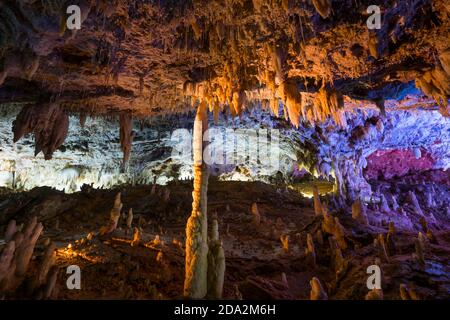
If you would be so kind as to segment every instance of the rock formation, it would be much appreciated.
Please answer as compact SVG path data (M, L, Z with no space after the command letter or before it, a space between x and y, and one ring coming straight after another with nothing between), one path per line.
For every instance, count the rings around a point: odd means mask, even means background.
M310 294L310 300L328 300L328 296L324 289L323 288L321 283L319 279L315 277L313 277L310 282L311 289Z
M39 154L42 151L46 160L51 159L54 152L63 144L68 132L69 121L67 113L56 103L45 103L41 104L32 104L24 106L14 122L12 128L14 135L13 141L16 142L29 133L33 133L35 140L35 156Z

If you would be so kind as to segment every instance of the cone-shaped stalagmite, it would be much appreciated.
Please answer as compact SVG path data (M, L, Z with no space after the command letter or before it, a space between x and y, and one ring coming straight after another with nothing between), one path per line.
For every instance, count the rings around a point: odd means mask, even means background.
M314 210L316 215L322 215L322 204L321 204L319 192L317 186L313 186L313 192L314 198L313 196L314 206Z
M225 256L221 241L219 239L218 224L217 219L214 219L212 223L210 243L209 241L208 264L208 268L207 272L208 278L208 298L218 299L222 298L222 293L224 280L225 268Z
M353 203L352 208L352 218L356 220L362 224L365 225L369 224L368 223L368 221L366 213L365 206L359 198Z
M207 168L202 156L203 150L203 134L207 127L207 115L206 104L200 104L197 110L193 133L193 149L194 163L193 168L194 174L192 211L186 227L186 248L184 296L189 298L196 299L204 298L207 293L207 267L208 263L207 258L208 254L207 231L207 202L208 174Z
M114 205L111 211L110 216L109 224L107 226L103 226L100 230L100 235L103 235L108 234L116 230L121 213L121 208L122 210L123 205L121 201L121 193L119 192L116 196L115 198Z
M310 299L313 300L328 300L328 296L324 289L323 288L318 278L314 277L310 280L311 291L310 292Z

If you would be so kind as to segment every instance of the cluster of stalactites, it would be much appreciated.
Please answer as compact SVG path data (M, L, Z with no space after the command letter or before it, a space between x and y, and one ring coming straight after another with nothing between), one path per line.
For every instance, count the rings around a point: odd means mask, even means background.
M257 101L260 103L263 110L269 109L273 115L279 117L280 102L283 107L284 117L292 123L292 125L298 128L302 119L310 123L323 122L330 116L338 126L345 128L347 125L343 110L344 104L342 95L338 92L332 89L328 89L324 86L315 94L303 94L299 91L296 81L289 79L284 81L277 85L273 82L266 87L261 89L242 91L234 91L230 83L222 77L210 82L203 82L199 83L187 82L184 86L184 95L191 97L192 106L199 102L199 106L209 107L210 112L214 113L214 119L216 123L220 112L223 111L225 106L229 107L230 112L233 117L240 116L244 110ZM310 99L311 95L315 98Z
M438 64L432 69L425 71L419 75L416 79L416 86L422 90L425 94L434 98L440 107L440 111L443 116L450 116L450 112L447 101L450 96L450 49L449 49L439 55L439 60L440 64Z
M35 138L35 155L39 154L42 151L46 160L51 159L53 152L61 146L65 140L68 132L69 120L67 113L56 103L46 103L44 104L34 104L26 105L21 111L14 122L12 128L14 136L12 141L16 142L24 136L30 133L33 133Z

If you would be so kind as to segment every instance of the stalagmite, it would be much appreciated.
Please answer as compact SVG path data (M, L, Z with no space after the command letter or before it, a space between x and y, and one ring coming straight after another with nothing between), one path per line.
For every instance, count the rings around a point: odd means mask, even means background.
M383 300L383 293L382 289L374 289L370 291L369 291L365 297L365 300Z
M388 263L389 261L388 255L387 254L384 236L385 235L379 234L377 239L374 239L374 246L377 251L378 255L379 258L384 262Z
M135 227L134 230L133 239L131 243L132 248L133 247L139 245L140 239L140 235L141 233L139 228L137 227Z
M334 262L336 277L337 280L339 280L343 275L346 271L348 266L348 262L344 259L340 248L337 247L335 250L334 258Z
M333 0L312 0L312 2L315 8L322 18L327 19L331 12L331 1Z
M392 196L392 200L393 204L392 207L394 211L396 211L400 208L399 207L397 200L395 196Z
M186 228L186 246L184 294L185 297L196 299L202 299L207 293L207 267L208 261L207 224L207 204L208 172L206 165L203 161L203 134L207 128L207 114L206 105L200 105L198 108L193 133L193 147L194 163L193 167L194 175L194 183L192 210L191 216L188 220Z
M131 207L128 212L127 218L126 221L126 225L128 230L130 230L132 228L133 216L133 211Z
M55 247L54 243L50 243L47 247L44 254L39 270L37 274L37 284L40 285L44 284L48 273L50 269L53 265L55 261L55 254L54 256Z
M414 192L410 191L409 192L409 198L413 206L416 213L417 214L421 216L424 216L423 212L418 201L416 196Z
M280 242L281 240L283 250L285 254L288 254L289 252L289 235L281 235L280 238Z
M253 224L254 222L255 226L259 226L261 221L261 217L258 208L256 201L255 203L253 203L251 207L251 211L253 219Z
M391 211L389 207L388 203L384 194L382 194L380 195L381 203L381 211L384 213L389 213Z
M333 233L339 246L342 250L345 250L347 248L347 244L345 238L345 231L343 227L340 223L338 218L336 216L335 218L335 222L334 231Z
M308 232L307 237L307 248L305 249L305 253L307 258L311 264L311 265L315 266L316 264L316 257L315 248L313 240L313 237Z
M333 235L334 234L335 222L334 217L329 214L326 212L325 211L323 215L324 219L322 223L322 230L326 233Z
M420 232L419 232L418 236L419 237L414 240L415 248L415 258L420 264L425 265L424 251L425 243L424 237L422 233Z
M4 239L7 244L13 237L17 230L16 220L11 220L8 224L5 234Z
M26 226L23 231L23 239L20 243L16 241L16 252L15 257L16 265L16 269L15 271L16 275L21 276L25 274L32 256L35 245L39 237L43 230L42 224L37 222L37 218L35 215L31 220Z
M114 205L111 211L110 216L109 224L107 226L103 226L100 230L100 235L103 235L108 234L116 230L121 213L121 208L122 210L123 205L121 201L121 193L119 192L116 196L115 198Z
M420 223L425 234L427 238L430 243L437 244L438 244L438 242L435 236L431 230L429 228L426 220L425 217L421 217L419 220Z
M314 210L316 215L319 216L323 214L322 209L322 205L320 199L319 192L317 186L313 186L313 194L314 206Z
M414 287L411 283L409 286L409 287L405 284L401 283L399 288L401 300L421 300L420 296L415 292Z
M323 237L321 230L317 230L316 234L317 242L321 245L323 245L324 242Z
M353 203L352 208L352 218L364 225L368 225L368 221L366 213L366 208L364 204L362 202L360 198L359 198Z
M42 224L37 222L37 218L35 215L25 226L22 231L17 231L12 240L10 240L4 248L0 255L0 293L17 288L23 280L26 273L34 251L36 243L43 230Z
M324 289L323 288L321 283L318 278L314 277L310 280L311 291L310 292L310 300L328 300L328 296Z
M281 277L281 281L288 289L289 287L289 285L286 274L283 272L282 271Z
M212 222L211 235L209 242L208 260L207 281L208 288L207 297L214 299L222 299L222 294L224 281L225 271L225 256L222 244L219 239L218 222L215 217Z
M393 256L396 254L397 248L396 250L395 239L395 227L394 222L391 221L389 224L388 234L387 235L386 242L386 246L387 252L389 256Z

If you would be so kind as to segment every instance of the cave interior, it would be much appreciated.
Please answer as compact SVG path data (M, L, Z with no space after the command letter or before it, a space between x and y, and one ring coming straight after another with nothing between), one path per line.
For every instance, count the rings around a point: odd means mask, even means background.
M450 296L450 171L450 3L446 0L113 0L0 0L0 299L58 299L69 300L92 299L361 300L448 300ZM369 285L370 269L380 279Z

